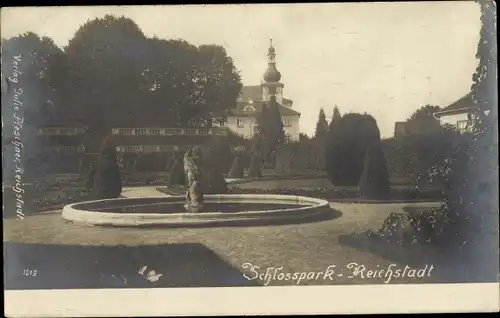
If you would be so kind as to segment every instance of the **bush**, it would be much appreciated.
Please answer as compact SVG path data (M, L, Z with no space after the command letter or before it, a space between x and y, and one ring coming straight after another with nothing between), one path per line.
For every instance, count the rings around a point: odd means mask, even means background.
M167 172L141 172L143 173L135 172L130 172L123 175L122 181L123 185L131 186L152 185L166 185L169 183L168 174Z
M82 175L84 175L88 173L90 167L90 162L89 158L85 153L80 159L78 168L78 172Z
M206 145L204 153L204 157L206 162L216 166L217 170L224 174L228 172L231 165L232 157L232 153L230 141L229 137L225 136L213 136Z
M457 138L460 134L456 131L444 128L441 128L428 134L423 134L403 136L399 138L392 138L383 140L382 144L386 159L387 166L389 174L394 175L407 176L420 183L428 183L429 181L426 177L427 171L433 167L443 163L445 159L451 156L455 150Z
M358 184L363 169L364 157L368 145L375 141L380 141L380 133L374 118L367 114L359 114L354 113L347 114L333 122L329 128L325 150L326 170L330 180L334 185L355 186Z
M94 183L95 176L96 174L96 169L97 171L95 164L91 164L88 170L86 178L85 186L88 191L92 190Z
M379 143L374 143L366 149L364 168L359 183L359 190L362 197L369 199L388 199L390 192L390 188L389 179L385 162L385 159L383 151Z
M228 189L227 184L223 176L220 172L216 167L212 165L208 165L204 170L205 170L202 176L203 180L202 181L202 186L203 190L202 193L207 194L224 194L228 193Z
M171 167L169 174L169 185L171 186L180 185L184 185L186 184L186 180L183 163L181 159L180 158L176 158Z
M303 196L332 200L353 199L356 201L360 199L360 195L358 189L355 187L329 188L296 188L292 189L282 188L267 189L257 188L247 188L231 187L229 192L232 194L275 194L286 195ZM392 189L390 193L390 200L406 201L419 200L431 200L436 201L444 199L442 193L438 190L431 190L421 191L414 189Z
M290 143L284 145L284 151L282 155L286 156L285 157L285 163L289 166L284 170L291 171L316 171L321 170L324 159L320 157L325 155L324 154L316 139L312 139L310 140L302 140L298 142L294 142Z
M104 139L101 149L94 179L93 194L96 199L118 198L121 194L122 189L121 176L117 161L116 143L109 137Z
M248 177L251 178L260 178L261 176L261 169L260 164L261 166L260 158L256 155L251 156L250 165L248 173Z
M244 171L243 167L242 160L241 156L236 156L233 161L231 168L229 172L229 178L243 178L244 176Z
M175 155L176 154L171 154L167 157L166 164L166 171L170 171L173 165L177 159Z

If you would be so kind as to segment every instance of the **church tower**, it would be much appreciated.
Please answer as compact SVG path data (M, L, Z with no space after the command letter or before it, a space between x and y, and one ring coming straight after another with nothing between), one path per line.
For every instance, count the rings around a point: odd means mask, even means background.
M275 49L272 44L272 38L270 41L270 46L268 50L268 67L263 77L264 81L261 85L262 87L262 98L265 102L271 100L271 96L274 96L276 100L279 104L283 104L283 90L284 84L280 82L281 77L281 73L277 70L276 65L275 56L276 58Z

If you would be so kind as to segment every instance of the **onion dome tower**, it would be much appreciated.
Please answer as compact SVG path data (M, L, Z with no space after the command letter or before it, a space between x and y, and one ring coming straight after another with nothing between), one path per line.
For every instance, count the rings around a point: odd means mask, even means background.
M268 67L263 77L264 82L262 84L262 96L264 101L268 101L274 98L278 103L282 104L283 96L283 90L284 84L280 82L281 78L281 73L277 70L276 65L275 56L276 58L275 49L272 44L272 38L270 41L270 46L268 49Z

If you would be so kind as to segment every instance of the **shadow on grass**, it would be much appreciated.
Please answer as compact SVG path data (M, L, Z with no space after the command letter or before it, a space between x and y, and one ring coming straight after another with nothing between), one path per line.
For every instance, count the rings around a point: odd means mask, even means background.
M432 276L434 283L475 283L498 282L498 271L492 270L491 266L487 266L483 266L481 270L472 270L466 259L458 253L445 253L441 251L429 244L401 244L388 242L375 235L365 236L357 234L340 235L338 240L341 245L357 249L358 250L371 253L394 263L415 268L420 268L426 265L433 265L435 269ZM486 272L484 269L489 267Z
M70 245L30 244L8 242L4 242L4 289L8 290L31 289L82 289L105 288L142 288L175 287L220 287L259 286L256 282L245 279L240 270L232 266L211 250L201 244L196 243L134 246L92 246ZM153 270L162 275L157 282L152 282L147 279L148 273ZM138 273L145 265L146 267L143 274Z

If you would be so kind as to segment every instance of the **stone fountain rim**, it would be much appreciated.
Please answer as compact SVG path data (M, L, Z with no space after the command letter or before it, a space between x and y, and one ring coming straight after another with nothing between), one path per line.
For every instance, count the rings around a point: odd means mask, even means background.
M327 200L302 196L264 194L260 195L242 194L225 194L223 195L204 195L205 202L236 203L263 203L267 202L278 204L291 204L304 205L303 207L231 213L217 212L188 213L190 212L164 214L160 213L135 213L101 212L82 209L82 206L96 204L104 202L136 202L156 200L168 203L184 203L185 196L172 196L166 197L162 196L135 198L122 198L86 201L67 205L63 208L62 217L69 221L94 225L126 226L184 224L208 225L214 223L225 223L263 220L290 219L307 217L321 213L330 208Z

